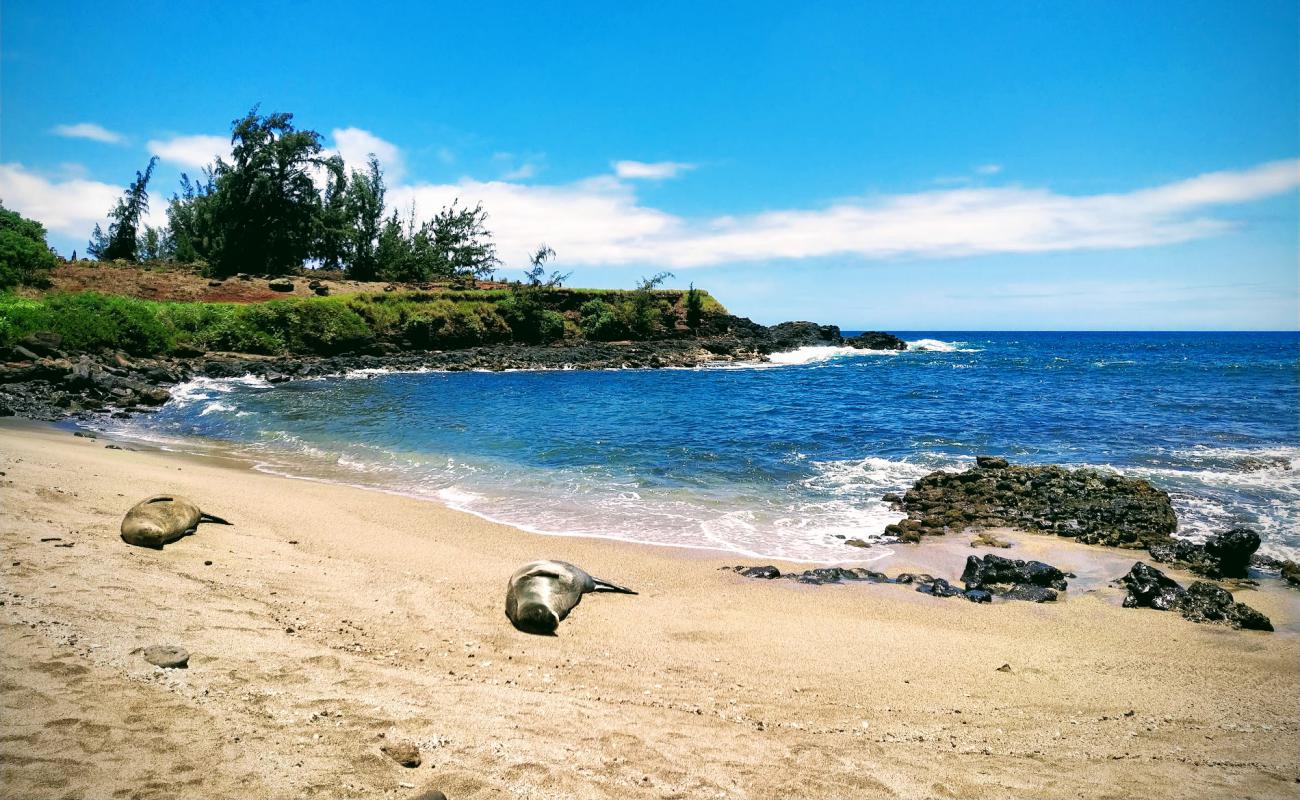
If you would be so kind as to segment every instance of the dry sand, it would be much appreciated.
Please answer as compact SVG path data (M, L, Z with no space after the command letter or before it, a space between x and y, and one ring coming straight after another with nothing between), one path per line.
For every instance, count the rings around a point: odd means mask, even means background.
M1119 609L1117 592L1092 579L1073 586L1066 603L979 606L887 585L811 586L748 580L717 569L735 558L596 540L532 535L423 502L369 491L261 475L237 465L164 453L117 451L65 431L10 422L0 428L3 659L0 707L0 795L16 798L408 797L434 786L453 798L815 798L1296 797L1300 764L1297 594L1276 586L1236 592L1284 628L1273 635L1194 625L1170 613ZM505 579L518 564L539 557L566 559L641 591L640 596L589 595L552 638L519 634L502 615ZM116 535L121 515L134 501L163 489L188 495L236 526L208 526L159 552L127 547ZM1061 566L1127 565L1135 558L1036 538L1002 554L1050 553ZM909 556L955 578L970 547L957 541L913 548ZM194 654L186 670L152 668L137 650L156 643L181 644ZM380 745L396 739L418 743L425 762L407 770L380 753Z

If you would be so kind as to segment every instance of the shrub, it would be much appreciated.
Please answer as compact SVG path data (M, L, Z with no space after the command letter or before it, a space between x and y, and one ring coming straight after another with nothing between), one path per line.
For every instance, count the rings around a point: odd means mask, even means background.
M51 296L45 302L47 317L44 328L62 335L65 346L74 350L120 349L132 354L145 355L164 352L174 346L175 333L161 318L157 310L158 304L131 298L90 293Z
M584 335L589 339L600 341L610 341L627 338L628 332L615 308L604 301L599 299L594 299L583 304L581 308L581 321L580 326Z
M24 217L0 205L0 289L22 284L41 286L48 285L48 273L55 265L56 259L46 242L44 227L38 222Z
M564 334L564 317L556 311L546 309L542 303L542 292L535 287L523 286L512 292L497 304L500 314L508 324L516 341L532 344L548 343L562 338Z

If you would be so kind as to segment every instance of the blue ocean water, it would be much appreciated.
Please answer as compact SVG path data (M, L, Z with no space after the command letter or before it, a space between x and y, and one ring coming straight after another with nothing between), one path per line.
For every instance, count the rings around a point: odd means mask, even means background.
M1183 535L1195 539L1243 522L1260 530L1267 554L1296 556L1300 549L1300 336L1293 333L991 333L918 332L905 334L913 348L896 354L824 347L777 355L772 364L675 370L529 371L498 373L366 373L270 386L256 379L198 380L180 387L161 412L120 423L115 432L185 448L208 446L236 452L277 473L378 487L431 499L538 532L601 536L658 544L715 548L754 557L830 562L869 558L881 551L847 548L840 537L879 539L885 525L902 517L879 500L934 469L965 469L977 454L997 454L1021 462L1103 466L1148 479L1172 493Z

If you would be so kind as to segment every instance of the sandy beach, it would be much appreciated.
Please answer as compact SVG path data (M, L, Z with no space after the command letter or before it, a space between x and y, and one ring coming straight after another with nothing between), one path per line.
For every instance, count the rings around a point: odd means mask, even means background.
M1272 618L1276 634L1192 624L1171 613L1120 609L1118 591L1105 585L1140 556L1025 536L1005 555L1040 558L1080 573L1063 603L977 605L888 585L808 586L746 579L718 568L742 562L724 554L529 534L412 498L257 473L238 463L168 453L106 449L107 439L74 438L68 430L9 421L0 426L3 633L0 796L18 798L290 798L409 797L435 787L451 798L1130 798L1295 798L1300 774L1300 595L1273 583L1233 593ZM502 614L506 579L519 564L542 557L569 560L641 594L588 596L552 638L516 632ZM159 552L128 547L117 536L122 513L137 500L160 491L183 493L235 525L206 527ZM915 563L955 580L971 547L957 539L917 546L873 567L893 574ZM162 670L145 662L138 649L155 644L181 644L193 654L187 670ZM392 740L417 743L424 763L405 769L380 752Z

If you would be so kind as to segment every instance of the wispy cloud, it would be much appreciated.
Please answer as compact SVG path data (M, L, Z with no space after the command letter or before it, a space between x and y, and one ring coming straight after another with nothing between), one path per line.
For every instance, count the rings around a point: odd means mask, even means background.
M379 161L389 183L399 183L404 179L406 170L405 160L401 151L396 145L383 139L369 131L354 127L335 129L330 133L335 143L332 151L342 156L346 165L349 170L364 170L370 154L374 154Z
M502 169L501 180L512 181L529 180L537 175L544 160L544 156L532 154L521 156L508 152L497 152L492 155L492 161Z
M682 268L764 260L792 260L830 256L880 259L902 257L946 258L990 254L1139 248L1183 242L1223 234L1234 224L1211 214L1215 207L1257 200L1294 190L1300 183L1300 161L1291 158L1239 171L1218 172L1128 193L1066 195L1035 187L966 188L845 199L820 208L778 210L757 214L691 219L640 204L632 183L610 176L563 185L535 185L505 181L463 180L455 184L398 186L392 195L401 205L413 200L424 215L455 198L472 203L482 201L507 258L545 240L560 252L566 263L591 265L654 264Z
M612 163L616 175L621 178L628 179L641 179L658 180L672 178L684 172L695 168L694 164L670 161L656 162L643 162L631 160L623 160Z
M0 164L0 197L7 207L44 224L49 231L76 238L88 237L95 223L105 223L108 212L122 194L123 187L78 177L63 179L47 177L15 163ZM166 224L165 202L154 202L148 217L148 223L157 226Z
M81 123L56 125L52 130L54 134L64 137L85 139L112 144L118 144L124 141L123 135L107 129L99 124L85 122Z
M150 140L147 144L150 153L158 156L163 160L184 167L195 169L210 165L217 157L228 158L230 153L230 138L225 136L200 134L176 136L168 139Z
M998 174L1003 170L1003 166L1001 164L993 163L986 163L975 167L974 171L978 174L988 176Z

